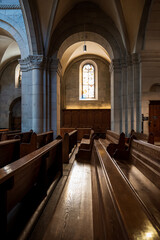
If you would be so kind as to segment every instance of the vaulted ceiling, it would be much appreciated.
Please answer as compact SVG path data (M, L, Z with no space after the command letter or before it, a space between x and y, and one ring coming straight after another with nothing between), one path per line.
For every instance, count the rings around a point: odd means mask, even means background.
M133 51L135 46L142 14L145 2L145 0L90 0L87 2L92 2L98 5L106 14L106 15L110 17L116 26L121 35L124 44L128 49L129 53ZM37 8L43 35L44 44L47 40L47 39L52 33L55 29L57 25L70 10L78 3L84 1L82 0L48 0L42 1L44 0L32 0L32 5L34 1L37 7Z
M8 32L3 29L0 28L0 67L1 69L4 65L6 63L16 57L19 57L20 55L20 50L18 46L18 45L14 39Z

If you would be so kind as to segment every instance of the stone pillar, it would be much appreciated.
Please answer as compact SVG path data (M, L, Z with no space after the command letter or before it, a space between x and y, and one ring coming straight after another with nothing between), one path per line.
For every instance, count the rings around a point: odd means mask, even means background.
M32 129L32 71L30 63L29 56L28 58L19 60L19 61L21 68L22 73L21 90L21 129L23 132L28 131L31 129Z
M52 59L50 67L50 104L50 114L51 128L54 132L54 137L55 137L60 134L60 81L61 67L60 63L58 59Z
M30 55L30 59L32 70L32 129L37 133L43 132L43 92L43 56L37 55L38 56L35 55L31 56Z
M132 55L133 67L134 86L134 109L135 109L134 113L135 115L134 128L137 132L141 132L141 86L140 69L140 62L139 55L136 53Z
M133 70L132 61L132 57L129 55L127 60L128 64L127 63L128 67L127 69L128 73L128 77L127 75L128 83L128 128L129 134L133 128L135 131L134 126L134 85Z
M122 132L122 73L121 64L119 59L115 59L117 60L113 60L110 66L111 78L111 130L112 130L118 133Z
M127 63L126 59L122 59L122 77L123 87L122 85L123 89L123 109L122 113L123 111L122 122L122 130L126 135L127 137L128 135L128 80L127 67Z

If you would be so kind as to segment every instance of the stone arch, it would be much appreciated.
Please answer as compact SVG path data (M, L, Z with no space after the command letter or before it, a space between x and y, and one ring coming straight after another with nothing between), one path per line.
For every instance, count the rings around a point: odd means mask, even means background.
M151 10L151 9L153 2L152 0L146 0L144 6L142 15L140 24L139 29L137 40L135 51L135 52L139 52L144 49L145 37L147 24L148 22L148 18L150 14Z
M64 41L71 36L77 33L84 32L84 25L85 27L85 31L87 32L94 33L98 34L108 41L109 44L112 49L114 56L114 58L121 58L125 56L126 55L126 51L120 34L110 17L109 17L95 4L87 2L82 2L77 5L60 21L52 35L50 45L50 47L48 51L48 54L52 56L56 54ZM89 9L93 9L90 12ZM95 12L96 14L96 19L95 16Z
M26 35L22 30L18 24L16 22L5 15L4 14L0 14L0 28L1 28L5 30L14 38L18 45L20 49L21 54L21 58L24 58L28 56L29 54L28 44L27 40Z
M157 83L153 84L150 88L150 92L160 92L160 83Z

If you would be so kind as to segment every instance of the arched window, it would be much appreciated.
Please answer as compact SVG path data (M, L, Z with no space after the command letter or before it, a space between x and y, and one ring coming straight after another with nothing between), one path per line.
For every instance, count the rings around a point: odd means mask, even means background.
M95 64L91 63L90 61L88 62L85 61L86 63L83 62L80 67L80 100L97 100L97 67L96 69Z
M20 88L21 86L21 82L22 74L20 70L20 64L18 64L15 69L15 88Z

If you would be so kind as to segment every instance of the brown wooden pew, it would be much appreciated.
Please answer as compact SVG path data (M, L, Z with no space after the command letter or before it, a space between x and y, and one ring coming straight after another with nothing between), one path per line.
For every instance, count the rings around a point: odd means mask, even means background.
M142 133L136 132L133 130L132 130L130 135L132 136L132 135L136 137L137 140L141 140L147 142L151 144L154 144L154 134L153 133L149 133L149 135Z
M2 139L1 139L3 135L15 133L20 133L20 130L13 130L5 129L1 129L0 132L0 141L4 140Z
M84 135L85 134L90 134L91 128L66 128L64 127L60 129L60 134L62 137L63 139L66 132L67 133L71 132L75 130L77 130L77 141L80 142Z
M150 144L140 140L133 140L131 145L130 158L131 163L135 166L149 179L159 188L160 188L160 149L159 147L152 144Z
M40 134L33 133L31 134L30 141L26 143L27 142L22 142L20 146L20 157L26 156L25 155L30 153L37 149L38 149L43 146L51 142L52 140L53 142L53 131L47 131L49 132L39 133Z
M116 163L110 156L107 152L105 147L101 143L99 140L95 140L95 142L92 153L92 179L93 209L93 221L94 237L98 239L110 239L108 240L117 239L147 239L148 235L152 239L160 239L160 232L155 217L151 214L150 209L146 208L142 203L136 192L130 183L121 171Z
M1 141L10 140L15 138L16 137L18 138L19 137L21 141L22 142L26 143L30 142L30 139L33 132L33 130L31 130L27 132L21 132L7 133L7 132L2 134L1 139Z
M67 133L65 133L63 140L63 154L62 152L63 163L69 163L69 156L72 151L73 150L76 145L77 147L77 130L74 130L74 131Z
M95 136L94 131L95 130L91 130L90 134L89 135L87 134L88 135L85 134L82 139L80 143L79 150L78 148L78 153L76 155L76 160L80 161L84 160L87 161L85 160L90 160L92 149L93 144Z
M159 147L152 144L148 143L143 140L137 140L135 135L133 134L131 138L130 143L127 148L118 150L118 151L113 154L111 154L111 157L113 157L118 160L123 161L124 159L124 162L128 160L131 164L135 166L151 181L159 188L160 188L160 149ZM106 140L101 139L101 143L106 147Z
M37 205L37 201L42 200L46 194L48 188L57 174L59 173L59 178L62 174L62 140L54 140L54 141L16 161L0 169L0 235L2 240L9 239L18 239L13 235L18 233L13 232L20 228L21 223L30 210L34 206L34 212ZM12 223L10 226L10 222Z
M0 168L1 168L10 163L15 161L16 160L20 158L20 140L18 139L13 140L1 141L0 142Z

